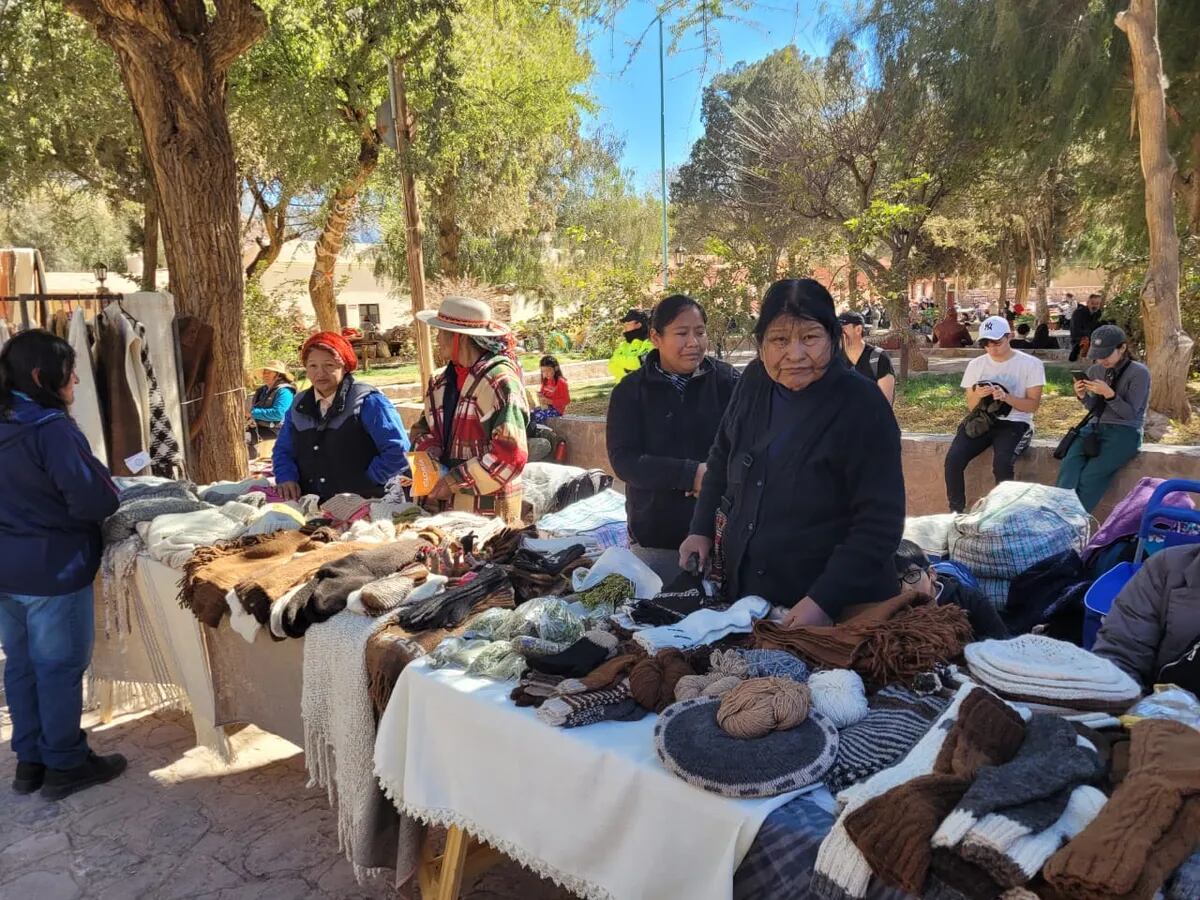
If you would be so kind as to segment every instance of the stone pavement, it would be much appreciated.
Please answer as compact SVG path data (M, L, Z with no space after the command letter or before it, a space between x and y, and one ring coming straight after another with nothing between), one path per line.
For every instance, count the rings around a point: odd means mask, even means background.
M206 750L195 748L189 717L176 712L127 716L91 729L93 748L100 753L123 752L130 761L129 771L114 782L82 792L59 803L10 793L16 762L7 745L11 731L7 707L0 707L0 896L0 900L252 900L259 898L274 900L374 900L416 897L415 886L397 890L383 880L356 886L350 867L337 848L336 821L323 790L309 789L302 755L294 745L250 726L231 737L237 759L227 766ZM485 873L461 895L472 900L566 900L572 896L509 862Z

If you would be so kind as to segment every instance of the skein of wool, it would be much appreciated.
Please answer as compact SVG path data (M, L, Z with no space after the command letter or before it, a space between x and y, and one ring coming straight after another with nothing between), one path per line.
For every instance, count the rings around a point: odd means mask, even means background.
M809 713L811 698L809 686L780 676L745 680L725 695L718 708L716 716L718 725L730 736L746 740L761 738L773 731L787 730L804 722Z
M680 679L675 688L675 698L676 702L700 696L719 697L730 691L748 677L749 665L745 658L736 650L720 651L715 649L710 656L710 668L706 675L687 675Z
M836 728L845 728L863 719L870 710L863 681L859 673L846 669L836 669L814 673L807 683L811 691L812 708L829 718Z
M973 633L965 610L956 604L923 603L900 610L890 620L876 624L868 630L854 651L850 666L875 689L897 681L909 685L916 676L961 655L966 644L971 642Z
M644 708L656 712L661 712L674 701L676 686L681 678L696 674L683 655L677 649L663 649L654 656L637 662L629 672L629 687L634 700Z

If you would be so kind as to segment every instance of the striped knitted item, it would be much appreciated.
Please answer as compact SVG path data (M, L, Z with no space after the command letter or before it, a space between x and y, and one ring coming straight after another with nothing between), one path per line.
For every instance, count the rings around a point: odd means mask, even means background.
M867 716L855 724L840 730L837 757L825 780L826 787L834 794L896 763L929 731L933 723L949 704L950 700L934 695L923 696L900 685L888 685L872 697Z
M601 707L622 702L631 698L628 681L624 680L613 687L584 693L556 695L542 704L537 713L538 719L549 725L563 727L573 715L593 707Z
M620 702L591 707L571 713L564 721L561 727L567 728L578 727L606 721L636 721L646 716L648 712L631 698Z

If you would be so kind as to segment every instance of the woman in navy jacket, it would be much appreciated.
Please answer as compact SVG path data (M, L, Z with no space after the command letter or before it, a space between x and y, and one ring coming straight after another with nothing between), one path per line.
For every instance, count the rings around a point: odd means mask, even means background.
M120 755L101 757L91 752L81 725L83 675L90 661L94 634L92 583L101 559L100 523L118 508L118 492L104 466L94 458L85 438L68 414L76 382L74 353L69 344L47 332L36 329L16 336L0 352L0 591L0 643L5 651L5 690L13 724L12 747L19 760L13 790L28 794L40 788L47 799L60 799L86 787L113 779L125 769L126 760Z

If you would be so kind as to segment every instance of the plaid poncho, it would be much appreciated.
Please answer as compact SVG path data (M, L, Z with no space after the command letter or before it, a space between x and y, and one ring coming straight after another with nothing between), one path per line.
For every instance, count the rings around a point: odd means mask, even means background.
M447 428L442 420L447 377L453 377L453 367L448 367L434 377L426 394L424 414L411 433L414 450L425 450L436 458L461 461L450 470L449 476L457 496L451 508L499 516L512 521L520 518L521 500L521 475L528 458L526 439L529 412L521 374L508 356L497 354L482 357L472 366L462 387L450 433L450 445L445 445Z

